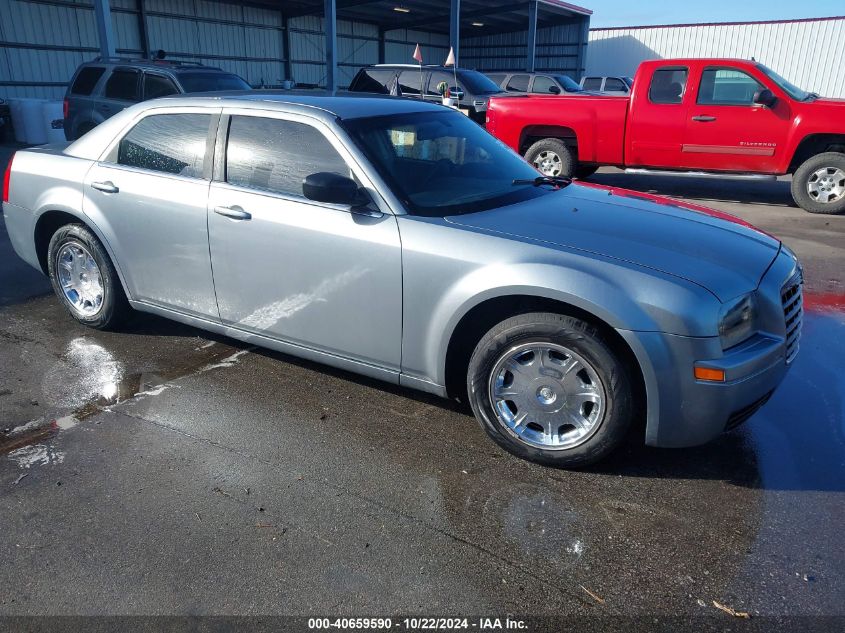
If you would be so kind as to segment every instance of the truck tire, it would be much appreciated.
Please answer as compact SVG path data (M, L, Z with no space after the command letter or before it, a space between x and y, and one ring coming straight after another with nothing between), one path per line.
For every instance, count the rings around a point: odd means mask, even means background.
M837 214L845 211L845 154L838 152L826 152L811 157L798 167L793 175L791 187L792 196L797 205L808 212L816 214Z
M588 322L562 314L537 312L523 314L507 319L492 328L478 343L469 362L467 378L467 394L472 410L484 430L502 448L523 459L557 467L576 468L602 460L625 439L633 416L633 393L629 367L606 342L600 330Z
M536 142L530 146L525 155L525 159L543 174L549 176L561 176L569 178L574 175L576 162L570 150L562 140L554 138L547 138Z
M84 325L101 330L114 329L124 321L131 311L119 277L106 251L96 236L83 224L68 224L58 229L51 238L48 249L48 272L54 291L73 318Z

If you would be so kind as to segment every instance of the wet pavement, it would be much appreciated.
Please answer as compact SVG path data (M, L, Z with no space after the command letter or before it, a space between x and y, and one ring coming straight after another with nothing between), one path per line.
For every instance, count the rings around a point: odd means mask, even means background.
M713 602L755 616L845 616L845 548L841 545L845 511L845 312L841 274L845 260L845 218L814 217L787 206L709 200L710 205L741 214L786 240L807 263L808 310L801 352L782 387L748 424L704 447L685 450L648 449L633 440L603 464L578 473L526 464L497 449L462 406L241 344L151 316L137 315L122 333L101 333L81 327L63 312L45 280L18 261L0 227L0 523L4 551L0 574L0 614L269 614L604 615L711 616L717 624L734 621ZM596 181L628 178L603 172Z

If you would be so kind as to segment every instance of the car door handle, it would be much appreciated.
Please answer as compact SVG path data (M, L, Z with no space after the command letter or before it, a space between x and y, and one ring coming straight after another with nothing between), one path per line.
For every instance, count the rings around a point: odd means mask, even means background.
M692 116L692 120L698 122L711 122L716 120L716 116L702 115Z
M91 184L92 188L105 193L119 193L119 188L110 181L106 181L104 182L92 182Z
M230 207L220 206L214 207L214 212L220 215L237 220L248 220L252 217L250 213L235 205Z

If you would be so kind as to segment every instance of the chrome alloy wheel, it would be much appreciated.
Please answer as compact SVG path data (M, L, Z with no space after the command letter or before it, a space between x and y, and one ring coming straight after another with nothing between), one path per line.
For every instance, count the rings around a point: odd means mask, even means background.
M562 167L561 158L557 153L548 150L544 150L537 155L533 162L534 167L538 169L543 174L549 176L557 176L561 174Z
M814 172L807 181L807 190L811 199L824 204L837 202L845 196L845 172L841 168L831 167L824 167Z
M69 242L61 247L56 257L56 268L59 284L65 297L73 310L80 316L87 317L95 315L102 307L104 296L104 289L100 269L89 251L80 242Z
M581 356L564 346L546 342L521 344L507 350L495 363L489 379L489 397L499 421L512 436L531 447L549 450L569 449L584 443L597 430L605 411L606 391L594 367Z

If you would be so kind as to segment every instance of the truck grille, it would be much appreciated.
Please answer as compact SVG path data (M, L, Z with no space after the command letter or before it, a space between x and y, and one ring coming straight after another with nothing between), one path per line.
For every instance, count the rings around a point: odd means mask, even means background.
M790 364L798 353L803 315L802 276L800 270L786 282L781 291L781 296L785 320L786 342L786 363Z

